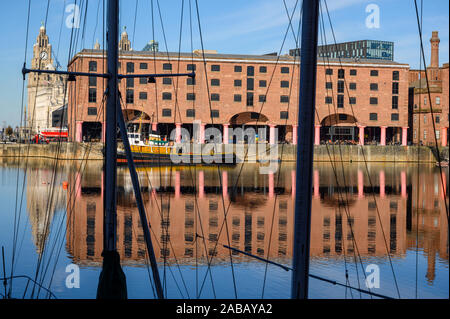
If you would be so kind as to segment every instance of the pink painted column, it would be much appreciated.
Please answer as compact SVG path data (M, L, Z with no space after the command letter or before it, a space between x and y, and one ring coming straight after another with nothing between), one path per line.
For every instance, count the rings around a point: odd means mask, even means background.
M226 197L227 197L228 193L228 178L227 171L222 171L222 184L223 196Z
M269 124L270 130L269 134L270 136L270 144L276 144L275 137L275 129L276 125L272 124Z
M380 197L383 198L385 197L385 173L382 169L379 173L379 181L380 193Z
M364 196L364 175L362 171L363 170L358 170L358 196L359 198L363 198Z
M380 145L381 145L385 146L386 144L386 128L388 127L384 126L380 126L381 130Z
M81 121L76 123L76 142L82 142L82 126L83 122Z
M318 170L314 170L313 177L314 197L316 198L320 197L319 190L320 185L319 176L319 172Z
M403 171L401 173L401 196L404 198L408 197L407 196L406 173L407 172Z
M199 171L199 198L203 198L204 196L204 173L203 171Z
M402 127L402 146L407 146L407 133L408 127Z
M152 131L155 132L157 131L157 127L158 123L152 123Z
M274 173L272 172L268 174L269 182L269 198L273 198L274 194Z
M315 140L314 144L316 145L320 145L320 131L321 125L315 125L315 131L314 140Z
M199 143L202 144L204 144L205 140L205 128L206 124L200 124L200 139Z
M441 130L441 146L446 147L447 145L447 133L448 129L447 127L443 127Z
M175 174L175 198L177 198L177 200L180 196L180 189L181 185L180 180L180 171L176 171Z
M181 141L181 123L176 123L176 143L180 143Z
M296 172L297 171L293 170L291 172L291 192L292 198L295 198L296 192Z
M75 176L75 198L79 198L81 195L81 175L78 171ZM102 176L103 178L103 175Z
M228 144L229 140L229 134L228 132L229 124L223 124L223 144Z
M364 130L365 126L358 126L359 128L359 143L360 145L364 145Z
M298 125L292 125L292 143L293 145L297 145L297 144L298 136L297 138L298 132Z

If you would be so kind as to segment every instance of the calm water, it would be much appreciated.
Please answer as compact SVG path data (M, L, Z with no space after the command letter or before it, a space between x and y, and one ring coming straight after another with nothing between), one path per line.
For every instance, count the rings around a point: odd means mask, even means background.
M262 175L257 164L247 164L233 168L166 168L140 169L139 174L163 285L169 298L235 298L235 290L239 298L290 298L291 272L229 250L224 244L290 267L292 255L295 165L283 163L278 173ZM444 199L439 170L433 166L392 164L343 164L316 163L314 173L310 273L344 283L347 271L349 285L365 289L366 266L373 264L379 266L380 286L372 291L394 297L411 298L449 298L448 227ZM29 161L28 166L4 160L0 166L0 242L5 248L7 274L11 274L12 256L14 251L14 275L28 275L49 286L58 298L95 298L101 266L103 197L101 164L94 162L82 167L80 162L60 163L54 175L53 161L39 162ZM129 298L154 298L142 232L131 183L126 170L121 168L118 174L118 246L127 280ZM310 298L371 298L358 292L310 278ZM80 266L80 288L66 288L66 267L72 263ZM22 296L27 282L23 279L13 281L14 296ZM448 190L448 169L444 169L443 176ZM212 264L208 272L208 258Z

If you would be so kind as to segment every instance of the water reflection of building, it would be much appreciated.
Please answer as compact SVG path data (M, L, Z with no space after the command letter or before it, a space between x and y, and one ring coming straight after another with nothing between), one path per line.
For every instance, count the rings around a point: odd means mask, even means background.
M148 214L157 258L161 261L164 255L170 259L175 256L180 263L193 263L197 257L203 263L206 255L216 255L215 260L228 260L230 251L221 245L214 249L216 241L231 246L255 255L289 262L292 255L292 233L295 185L295 173L291 168L282 170L280 174L263 175L249 165L235 186L239 170L222 170L219 180L217 169L192 169L192 179L189 169L177 169L170 172L170 168L140 170L140 175L146 209ZM345 168L345 183L341 176L337 182L329 165L321 165L314 172L312 213L311 257L335 258L353 255L356 249L361 256L386 257L388 252L394 257L402 257L411 246L412 232L414 225L413 188L409 185L414 182L414 172L406 167L401 169L389 168L370 168L370 182L363 166L356 170L354 165ZM74 204L74 213L68 222L67 243L69 252L78 264L101 263L103 225L102 172L97 170L86 173L81 182L76 182L77 174L70 177L78 194ZM124 171L119 174L118 207L118 249L125 263L143 264L145 256L145 244L128 174ZM437 226L440 230L439 248L448 251L448 242L445 242L446 228L441 219ZM226 208L230 205L227 215L228 235L225 227L220 232L224 219L224 203ZM196 238L196 233L207 239ZM433 237L438 232L432 228Z

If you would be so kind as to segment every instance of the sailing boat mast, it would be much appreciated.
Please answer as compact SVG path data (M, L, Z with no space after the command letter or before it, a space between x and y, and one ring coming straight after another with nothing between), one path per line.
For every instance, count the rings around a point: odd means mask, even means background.
M300 75L300 87L298 117L298 132L296 176L295 218L294 229L293 271L292 282L292 290L291 297L294 299L308 299L308 293L309 261L310 243L312 182L314 126L317 57L318 26L319 10L319 0L303 0L302 29Z

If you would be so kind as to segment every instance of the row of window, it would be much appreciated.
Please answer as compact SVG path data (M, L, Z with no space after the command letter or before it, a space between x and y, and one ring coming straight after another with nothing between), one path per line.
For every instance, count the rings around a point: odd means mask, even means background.
M337 91L339 93L344 93L345 89L345 85L344 81L338 81L337 84L338 84ZM392 85L392 94L399 94L399 83L397 82L393 82ZM378 91L378 83L370 83L370 90L373 91ZM349 90L356 90L357 86L357 84L352 82L353 83L349 83ZM332 89L333 87L333 83L331 82L326 82L325 85L325 89Z
M373 121L377 121L378 119L378 114L376 113L369 113L369 120ZM391 116L391 121L399 121L399 114L397 113L392 113Z
M399 79L399 71L393 71L392 74L392 80L394 81L398 81ZM345 76L345 70L343 69L338 69L338 78L344 78ZM379 75L379 71L377 70L370 70L370 76L377 76ZM357 70L355 69L350 69L349 72L350 76L356 76L357 74ZM333 69L329 68L328 68L326 69L325 70L325 74L328 75L333 75Z
M337 95L337 107L339 108L343 108L344 106L344 95ZM392 109L398 109L398 96L392 96ZM368 102L372 105L378 105L378 98L376 97L370 97ZM325 104L333 104L333 98L329 96L325 96ZM349 97L349 104L354 105L356 104L356 97Z

